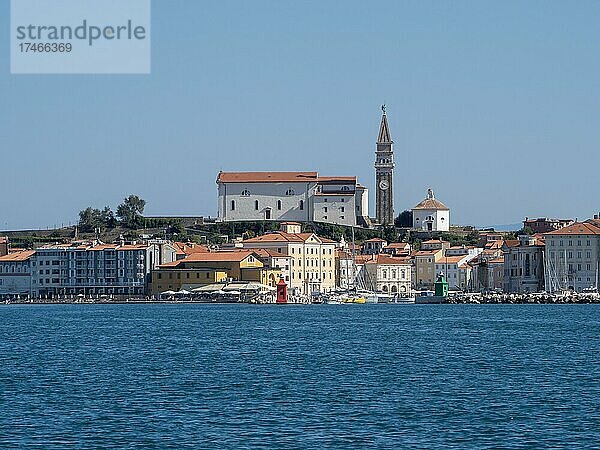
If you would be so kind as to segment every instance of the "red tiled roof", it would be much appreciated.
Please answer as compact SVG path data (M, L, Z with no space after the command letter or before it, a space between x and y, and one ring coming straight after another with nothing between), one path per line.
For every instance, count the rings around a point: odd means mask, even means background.
M260 256L252 250L241 251L223 251L199 253L194 253L177 262L213 262L238 262L242 261L251 255Z
M269 233L264 235L251 238L243 241L246 243L254 243L277 242L306 242L313 236L317 237L322 243L335 243L337 242L326 238L322 238L318 236L313 233L288 233L279 231L277 232Z
M341 176L333 177L330 176L326 177L318 177L318 182L321 183L325 184L329 183L333 184L340 183L351 184L355 184L357 180L357 176Z
M329 243L338 244L338 242L334 240L322 237L319 237L322 243Z
M441 202L436 199L432 198L427 198L411 209L416 210L449 210L449 208Z
M0 257L0 262L20 262L28 260L29 258L35 254L35 250L26 250L28 251L24 251L15 253L11 253L7 255Z
M414 256L432 256L436 254L442 250L421 250L414 253Z
M600 228L590 223L585 222L581 223L578 222L558 230L553 231L545 234L546 235L600 235Z
M275 242L305 242L302 238L298 237L298 235L289 233L281 232L274 232L244 240L245 243L252 243Z
M410 247L410 245L411 244L402 242L403 243L392 243L387 246L388 249L406 249Z
M358 264L364 264L370 261L371 260L373 260L375 255L356 255L354 258L355 263Z
M465 259L467 255L455 255L451 256L445 256L436 262L436 264L458 264L461 260Z
M176 260L178 261L168 262L170 263L165 263L159 266L159 268L169 268L176 267L184 260Z
M220 172L217 178L217 183L254 183L277 182L298 182L317 181L318 177L318 172Z
M380 254L375 256L375 258L370 260L365 263L370 264L377 264L398 265L405 265L410 264L409 258L404 258L394 257L384 254Z
M255 248L251 250L260 256L260 257L287 258L291 258L291 256L280 253L270 249Z
M192 243L174 242L173 244L179 254L185 254L187 255L195 253L199 253L208 252L209 250L208 248L200 244Z
M144 244L140 244L132 245L134 244L127 244L129 245L118 246L117 251L137 250L141 250L149 248L148 247L148 245Z

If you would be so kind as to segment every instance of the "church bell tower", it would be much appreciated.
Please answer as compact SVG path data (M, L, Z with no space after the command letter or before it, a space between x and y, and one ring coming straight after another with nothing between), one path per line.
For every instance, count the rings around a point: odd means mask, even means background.
M393 142L388 125L385 104L382 108L383 114L381 120L379 135L376 144L376 157L375 162L376 184L376 222L382 225L393 225L394 221L393 192L393 173L394 169L393 152Z

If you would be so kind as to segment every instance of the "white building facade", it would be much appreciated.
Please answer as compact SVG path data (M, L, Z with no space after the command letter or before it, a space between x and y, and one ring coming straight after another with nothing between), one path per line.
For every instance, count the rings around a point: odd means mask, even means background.
M218 192L218 221L226 222L274 220L272 221L320 222L352 226L366 226L368 222L368 190L356 182L356 177L319 177L318 172L220 172L217 178Z
M446 252L446 255L438 260L435 265L436 275L443 272L446 277L450 290L467 290L468 287L471 280L471 268L467 263L477 256L473 254L461 255L449 255Z
M450 223L450 211L448 207L438 200L435 197L432 189L428 189L427 197L412 209L413 217L413 228L425 231L449 231Z
M372 260L367 261L364 266L366 273L367 280L366 287L380 292L392 294L407 294L411 292L411 281L412 269L410 261L404 258L397 258L387 255L381 254L372 256Z
M545 246L545 290L554 292L559 290L568 289L580 292L587 288L598 287L600 280L600 223L591 221L580 223L576 223L558 230L544 234Z
M29 296L31 292L31 261L34 251L23 251L10 254L0 257L0 298L5 297Z
M67 295L78 295L141 296L146 295L151 270L160 264L170 262L165 260L159 261L156 257L162 253L156 244L80 244L53 245L37 248L31 263L31 295L36 298L44 298ZM176 253L173 248L171 254L174 261Z

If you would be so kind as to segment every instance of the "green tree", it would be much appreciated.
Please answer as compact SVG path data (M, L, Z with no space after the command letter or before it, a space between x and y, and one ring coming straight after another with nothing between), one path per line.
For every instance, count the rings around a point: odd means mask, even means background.
M117 223L115 216L111 209L108 206L101 210L89 207L79 212L79 229L84 232L93 232L98 228L114 228Z
M409 210L405 210L396 217L395 222L395 226L399 228L411 228L413 223L413 215L412 211Z
M116 215L121 221L123 225L129 228L135 229L141 226L143 221L142 215L144 211L146 203L145 201L136 195L130 195L129 197L125 198L123 203L118 206Z
M106 206L101 212L101 219L104 226L104 227L109 228L115 228L117 225L117 220L114 213L113 212L110 207Z
M102 214L100 210L89 207L79 212L79 223L78 225L81 231L86 232L93 232L96 228L101 227L103 223L102 218Z
M383 238L389 243L397 241L398 235L396 232L395 227L389 226L391 227L385 227L383 234Z

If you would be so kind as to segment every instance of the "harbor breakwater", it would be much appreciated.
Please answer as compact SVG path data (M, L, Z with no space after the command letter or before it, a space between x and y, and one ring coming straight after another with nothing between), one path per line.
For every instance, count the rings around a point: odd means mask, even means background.
M554 294L544 293L512 294L487 293L485 294L468 294L449 297L446 303L455 304L583 304L600 303L600 294L596 293L574 293Z

